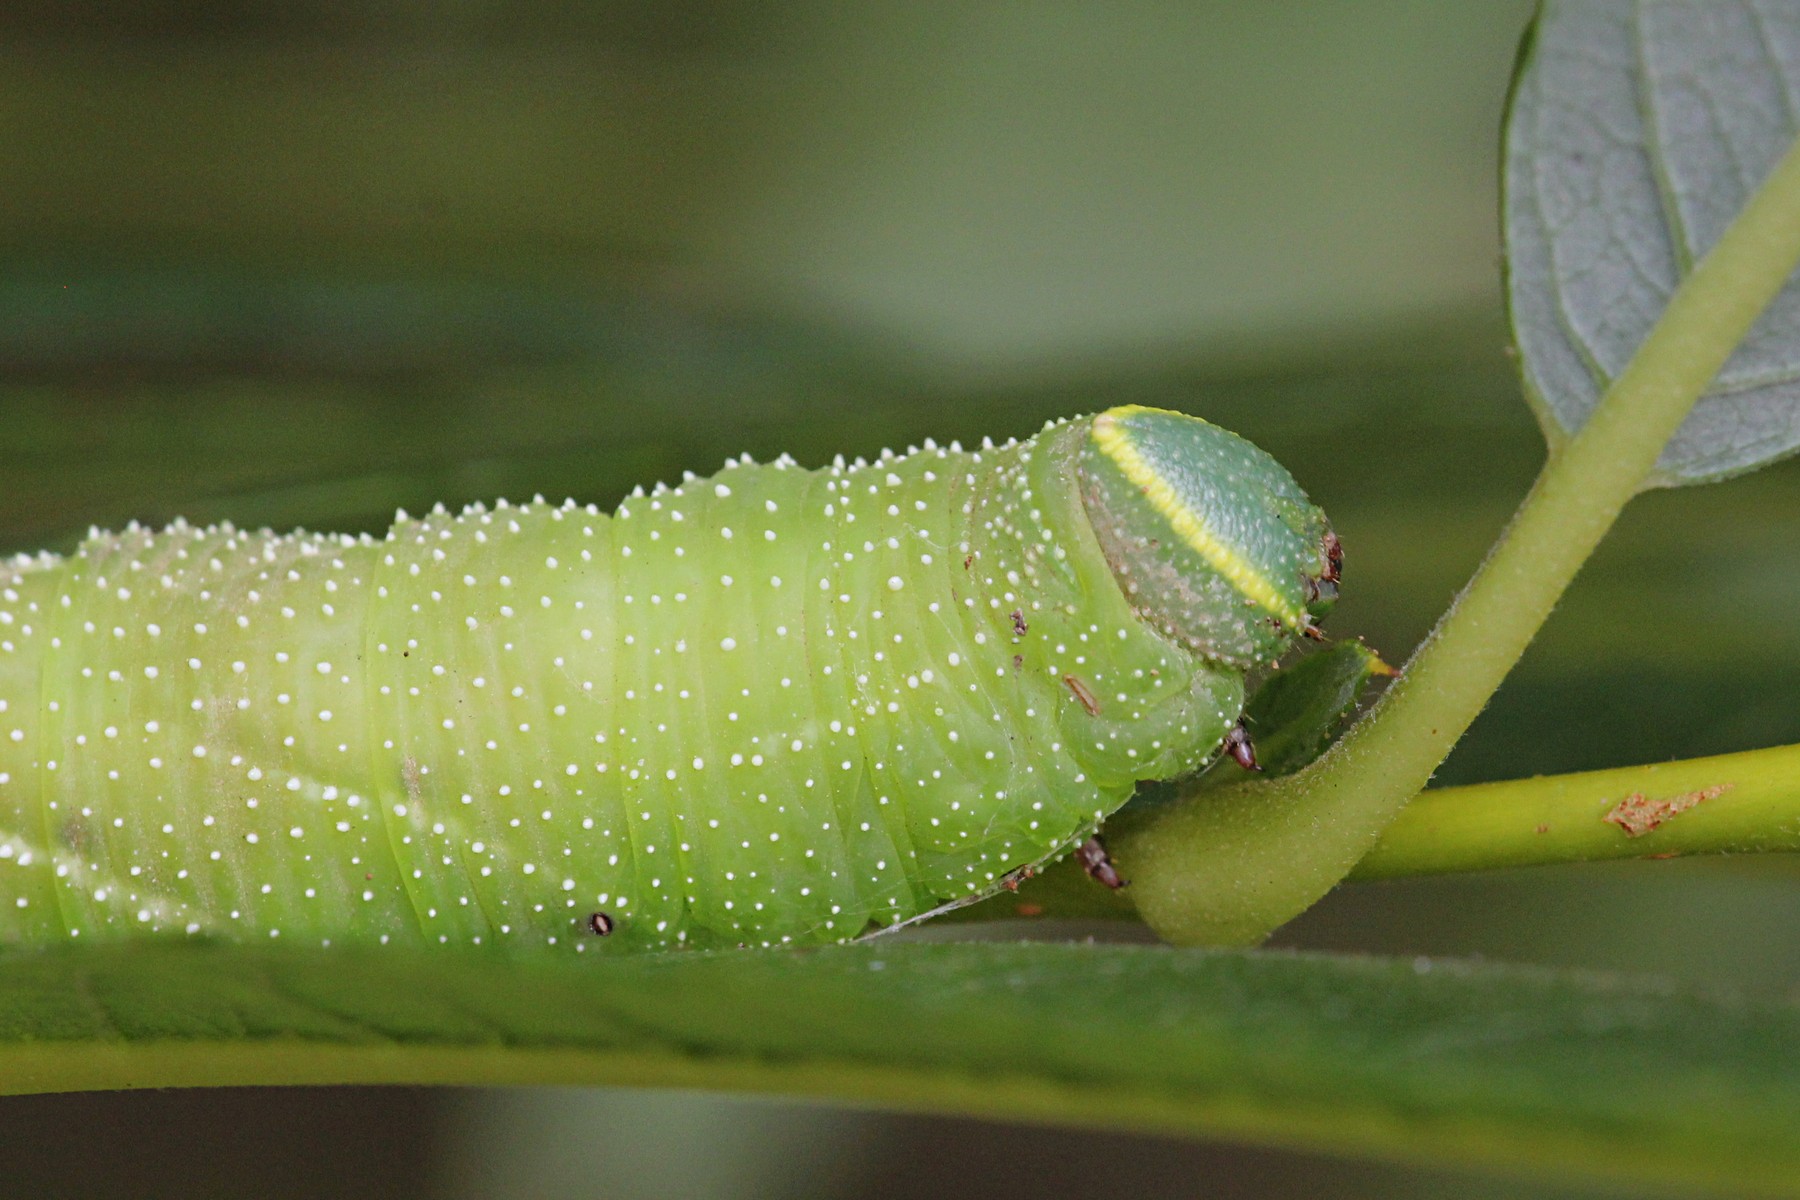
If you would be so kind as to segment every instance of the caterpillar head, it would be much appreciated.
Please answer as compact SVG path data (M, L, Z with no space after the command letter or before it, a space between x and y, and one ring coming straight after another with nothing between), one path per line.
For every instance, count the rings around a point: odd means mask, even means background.
M1277 658L1296 635L1310 635L1336 598L1342 552L1324 517L1279 463L1250 442L1196 417L1138 406L1109 409L1093 418L1079 455L1078 472L1085 511L1118 584L1140 618L1205 659L1246 669Z

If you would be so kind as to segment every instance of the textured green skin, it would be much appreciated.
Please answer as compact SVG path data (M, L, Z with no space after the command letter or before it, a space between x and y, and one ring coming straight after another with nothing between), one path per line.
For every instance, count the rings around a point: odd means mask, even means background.
M1156 410L1113 410L1148 466L1206 520L1244 565L1268 582L1291 610L1321 617L1331 602L1307 581L1320 578L1326 521L1286 472L1253 443L1209 423ZM1118 473L1090 440L1083 448L1079 464L1082 490L1099 541L1110 562L1128 564L1120 577L1129 601L1142 618L1208 660L1248 669L1271 663L1291 645L1295 630L1249 599L1168 529L1137 488Z
M1183 650L1132 615L1090 528L1074 481L1086 420L998 449L937 449L810 473L788 464L747 465L624 502L616 514L539 504L399 520L384 540L175 528L92 535L72 557L19 560L0 580L0 942L188 932L222 937L571 947L591 951L840 940L994 890L1011 870L1064 854L1128 797L1136 781L1181 775L1206 760L1242 709L1242 675ZM586 931L595 911L617 922L604 940Z

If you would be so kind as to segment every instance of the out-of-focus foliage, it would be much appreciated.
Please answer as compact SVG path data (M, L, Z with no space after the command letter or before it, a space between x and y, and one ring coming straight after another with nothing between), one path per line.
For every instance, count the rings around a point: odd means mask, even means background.
M0 957L0 1086L18 1088L48 1074L87 1084L370 1081L679 1084L801 1092L910 1107L1303 1144L1793 1194L1800 1167L1800 1066L1786 1050L1800 1034L1800 1010L1625 979L1451 962L1064 945L869 945L808 951L647 955L598 963L463 953L132 944Z

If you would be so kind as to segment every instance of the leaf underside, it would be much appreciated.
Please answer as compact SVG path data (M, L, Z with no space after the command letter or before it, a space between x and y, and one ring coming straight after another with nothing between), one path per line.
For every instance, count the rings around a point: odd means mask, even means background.
M505 961L449 951L433 954L147 942L0 955L0 1093L157 1086L325 1083L648 1084L764 1091L1007 1118L1239 1137L1407 1159L1581 1171L1800 1193L1800 1011L1634 980L1455 962L1091 945L886 943L803 952L690 954L595 961Z
M1621 372L1693 264L1713 245L1800 130L1800 7L1786 0L1582 0L1546 4L1511 98L1505 144L1505 233L1511 315L1528 393L1553 446L1580 429L1610 382ZM1741 473L1800 449L1800 283L1789 281L1661 455L1655 483L1699 483Z

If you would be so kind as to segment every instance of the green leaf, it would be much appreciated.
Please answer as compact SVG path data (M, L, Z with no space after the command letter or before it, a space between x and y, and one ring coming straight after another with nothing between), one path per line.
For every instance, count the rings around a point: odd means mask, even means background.
M1780 3L1672 3L1629 0L1547 2L1525 52L1509 110L1505 151L1505 225L1511 313L1527 391L1553 446L1583 426L1608 384L1621 372L1680 282L1720 236L1796 135L1800 103L1800 6ZM1702 482L1744 472L1800 449L1800 287L1790 283L1734 354L1662 455L1653 482L1665 485Z
M1311 655L1269 676L1248 701L1244 715L1263 771L1271 776L1293 773L1315 760L1327 749L1347 716L1353 711L1368 684L1375 678L1394 675L1394 670L1361 642L1345 641Z
M833 1097L897 1107L1192 1134L1229 1135L1373 1155L1533 1169L1555 1166L1643 1180L1697 1182L1800 1194L1800 1011L1642 981L1453 962L1096 946L869 944L810 952L691 954L624 959L503 961L473 955L144 943L0 956L0 1092L21 1093L128 1087L318 1083L637 1083Z

